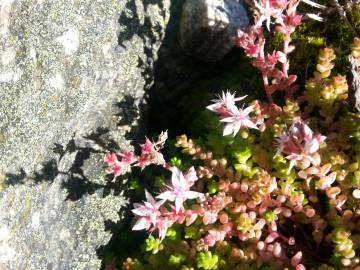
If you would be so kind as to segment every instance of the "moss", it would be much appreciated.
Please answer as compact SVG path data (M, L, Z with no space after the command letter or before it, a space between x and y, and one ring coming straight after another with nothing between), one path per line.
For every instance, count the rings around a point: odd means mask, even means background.
M324 47L326 42L325 38L321 36L321 34L318 29L316 23L302 24L298 29L293 35L293 43L296 47L295 51L290 55L290 62L291 60L290 70L292 74L297 74L300 81L306 79L311 76L315 66L320 48Z

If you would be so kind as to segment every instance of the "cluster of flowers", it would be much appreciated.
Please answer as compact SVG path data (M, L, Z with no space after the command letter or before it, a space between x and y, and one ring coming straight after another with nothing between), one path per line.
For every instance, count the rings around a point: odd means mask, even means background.
M289 112L289 103L274 115L262 115L266 128L260 133L250 134L246 129L255 125L256 114L253 118L246 117L252 124L241 125L240 132L230 133L234 136L232 157L237 160L231 162L231 157L215 157L211 151L206 151L192 140L183 135L177 138L177 146L183 148L183 152L203 161L203 165L191 168L184 174L176 167L167 166L172 172L171 184L157 195L158 202L146 191L147 200L142 204L135 204L133 212L137 217L133 230L147 229L151 232L158 230L159 241L151 237L147 242L147 250L152 251L148 265L129 258L124 264L124 269L181 269L191 269L195 266L200 269L258 269L270 264L273 270L291 266L298 270L307 268L301 262L304 252L308 257L306 261L310 264L317 260L319 264L316 269L335 269L323 263L318 252L323 247L333 253L332 261L336 257L342 269L354 269L360 264L355 249L360 247L360 235L351 236L358 223L360 215L360 204L357 204L355 212L349 210L347 202L360 198L355 194L349 198L349 185L346 189L339 177L339 172L329 158L325 145L326 137L313 131L305 121L294 111ZM225 93L207 108L217 112L222 120L229 106L235 106L234 102L244 98L237 98L229 93ZM273 142L270 146L256 139L263 135L273 135ZM237 140L253 149L249 156L245 150L239 149ZM268 111L268 106L257 102L257 106L263 107L260 111ZM265 170L267 162L271 162L270 169ZM328 204L329 210L324 210L322 204ZM264 162L260 161L270 154L270 158ZM293 116L288 128L289 115ZM182 224L181 228L176 228L175 224ZM254 151L260 145L261 151ZM356 191L356 184L350 190ZM175 205L165 203L175 201ZM277 148L272 151L274 144Z
M106 154L104 161L108 167L106 171L108 174L112 174L115 177L126 174L131 171L131 167L134 166L139 167L143 169L151 164L166 166L166 163L162 154L160 151L163 148L168 136L166 131L159 135L159 139L155 142L151 142L147 137L145 143L141 145L141 153L138 157L133 151L124 151L118 154L113 152ZM118 159L118 155L121 157L121 160Z
M348 98L348 86L345 76L331 76L335 55L332 49L326 48L320 52L314 76L306 82L304 95L295 100L287 99L283 107L274 104L271 96L277 90L285 90L288 98L292 97L296 75L288 75L289 65L288 55L293 49L290 36L301 22L301 16L295 12L300 0L255 0L255 25L244 31L240 31L236 41L253 61L253 65L261 71L265 90L268 96L269 104L254 100L249 106L240 108L235 104L246 97L237 97L229 92L223 93L206 108L215 113L225 125L218 144L219 132L217 127L209 131L211 135L199 141L189 139L184 135L177 138L176 146L182 149L183 154L192 156L194 163L176 164L166 162L160 151L167 137L164 132L157 142L146 141L141 147L141 156L136 156L134 152L110 153L105 158L109 173L117 176L128 172L133 165L143 168L151 164L157 164L172 172L171 183L164 185L155 197L145 190L146 201L134 204L132 212L135 216L133 230L145 230L158 236L150 235L145 244L146 255L140 259L128 258L123 265L124 270L178 269L185 270L202 269L207 270L226 269L294 269L298 270L311 269L329 270L342 269L360 269L360 115L344 103ZM269 31L274 21L276 31L283 34L283 49L265 55L264 22ZM355 40L352 56L358 58L359 41Z
M239 30L239 34L235 39L235 44L244 49L247 56L253 59L251 64L261 71L264 88L270 102L272 103L272 94L278 90L286 90L290 98L292 94L296 89L296 87L290 87L296 80L297 76L288 74L290 65L288 56L296 47L290 44L291 40L291 35L295 30L297 26L301 25L302 16L297 14L296 10L301 0L260 0L254 2L256 7L254 15L254 25L244 30ZM266 40L264 36L264 30L262 26L263 22L266 22L266 26L269 32L272 20L275 24L274 31L283 34L283 46L282 50L274 50L273 52L265 54Z
M151 232L157 230L161 241L165 238L167 229L177 222L181 225L185 220L187 225L191 225L196 220L197 216L196 211L186 210L183 205L186 200L199 198L201 200L205 200L204 194L189 190L194 184L197 179L196 173L193 166L184 174L176 167L169 168L172 172L171 185L167 186L165 191L159 194L156 198L161 200L156 201L151 194L145 191L146 197L146 201L142 204L136 203L132 211L138 218L137 223L133 226L133 230L141 230L145 229ZM165 201L174 202L175 206L170 204L168 208L164 206Z

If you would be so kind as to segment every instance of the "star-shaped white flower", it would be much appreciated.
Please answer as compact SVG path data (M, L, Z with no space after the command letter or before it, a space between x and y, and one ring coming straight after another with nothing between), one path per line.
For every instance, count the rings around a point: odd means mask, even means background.
M250 106L244 109L240 109L235 106L232 106L231 111L231 115L220 120L221 121L227 123L225 126L223 133L223 136L229 135L232 133L234 137L239 131L242 127L249 128L258 129L258 128L254 122L250 119L249 115L252 111L254 107L255 106Z
M175 203L175 210L177 214L182 207L184 202L189 199L201 198L202 199L204 198L204 194L199 192L191 191L190 188L194 183L197 179L194 168L192 168L184 175L177 167L173 167L172 169L172 180L171 178L172 185L167 187L169 188L156 197L163 200L174 201Z

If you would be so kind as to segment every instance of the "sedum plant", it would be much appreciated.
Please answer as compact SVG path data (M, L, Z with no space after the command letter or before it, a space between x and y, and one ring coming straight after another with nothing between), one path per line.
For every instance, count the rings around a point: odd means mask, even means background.
M144 243L142 255L135 258L126 258L121 269L128 270L177 269L185 270L198 269L210 270L245 269L360 269L360 112L354 112L348 104L348 88L346 77L332 74L335 56L334 49L325 48L319 52L318 62L313 77L305 82L304 91L295 98L294 94L300 87L295 85L296 76L288 73L290 64L288 55L295 49L291 44L291 35L300 24L302 16L295 13L300 0L261 0L255 2L254 25L238 34L236 42L252 60L252 64L260 71L268 102L254 101L238 106L247 96L238 97L230 92L222 92L207 108L218 120L202 138L191 139L184 135L177 137L175 145L182 153L167 160L161 152L167 138L166 132L161 134L156 141L147 140L140 147L139 156L131 151L108 153L105 157L107 172L115 177L130 172L132 167L144 168L152 164L163 167L172 176L166 181L157 181L159 188L153 195L146 190L144 202L134 204L132 212L134 216L133 230L146 230L151 234ZM264 30L273 30L283 35L283 47L270 53L265 53L266 36ZM285 92L284 102L275 105L272 95L277 91ZM352 54L357 59L359 52L359 40L355 38Z

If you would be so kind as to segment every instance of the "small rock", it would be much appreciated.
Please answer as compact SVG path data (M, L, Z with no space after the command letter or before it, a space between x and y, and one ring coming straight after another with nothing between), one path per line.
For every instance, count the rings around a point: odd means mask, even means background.
M186 53L196 57L203 61L210 62L214 62L219 60L234 47L233 38L236 34L237 29L245 27L249 25L249 19L245 8L237 0L188 0L184 3L180 25L180 44L182 48Z

